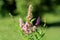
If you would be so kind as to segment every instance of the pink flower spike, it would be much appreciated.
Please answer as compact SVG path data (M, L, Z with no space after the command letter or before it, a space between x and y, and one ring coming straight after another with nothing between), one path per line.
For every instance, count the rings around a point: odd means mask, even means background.
M20 17L19 21L20 23L20 27L23 27L24 25L23 21Z

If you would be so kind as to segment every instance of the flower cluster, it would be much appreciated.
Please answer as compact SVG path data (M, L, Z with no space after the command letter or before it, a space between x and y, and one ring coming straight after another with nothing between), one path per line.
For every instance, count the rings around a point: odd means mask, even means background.
M20 27L23 29L21 30L27 34L29 34L36 30L38 25L40 24L40 17L37 18L35 25L33 25L33 23L31 21L33 17L32 14L32 5L29 5L28 11L27 20L25 24L22 19L22 18L19 19L20 25ZM34 20L33 19L33 21L34 21Z

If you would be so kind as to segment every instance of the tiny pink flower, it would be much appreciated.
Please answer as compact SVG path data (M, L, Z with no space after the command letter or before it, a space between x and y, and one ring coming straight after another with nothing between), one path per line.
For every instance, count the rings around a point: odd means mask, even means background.
M26 30L25 33L28 34L29 34L29 30Z

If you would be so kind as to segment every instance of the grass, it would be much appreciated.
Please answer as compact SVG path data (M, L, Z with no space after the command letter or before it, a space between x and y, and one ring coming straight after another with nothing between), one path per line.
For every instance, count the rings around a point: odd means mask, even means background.
M19 40L20 38L18 31L18 29L16 27L17 23L16 26L14 22L12 19L8 18L4 19L1 19L0 22L0 40Z
M60 31L60 26L56 26L58 27L52 27L48 28L45 35L42 39L43 40L60 40L59 36L60 38L60 33L59 29Z

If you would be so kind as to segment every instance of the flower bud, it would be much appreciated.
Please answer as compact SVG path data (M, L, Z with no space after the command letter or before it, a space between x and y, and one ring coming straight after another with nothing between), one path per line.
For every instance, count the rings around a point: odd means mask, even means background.
M36 30L36 26L33 26L32 29L32 31L35 31Z
M33 16L32 15L32 5L30 3L28 10L28 14L27 19L30 20L31 20Z
M19 21L20 23L20 27L23 27L24 25L23 21L20 17Z
M38 26L40 23L40 17L38 17L35 25Z

